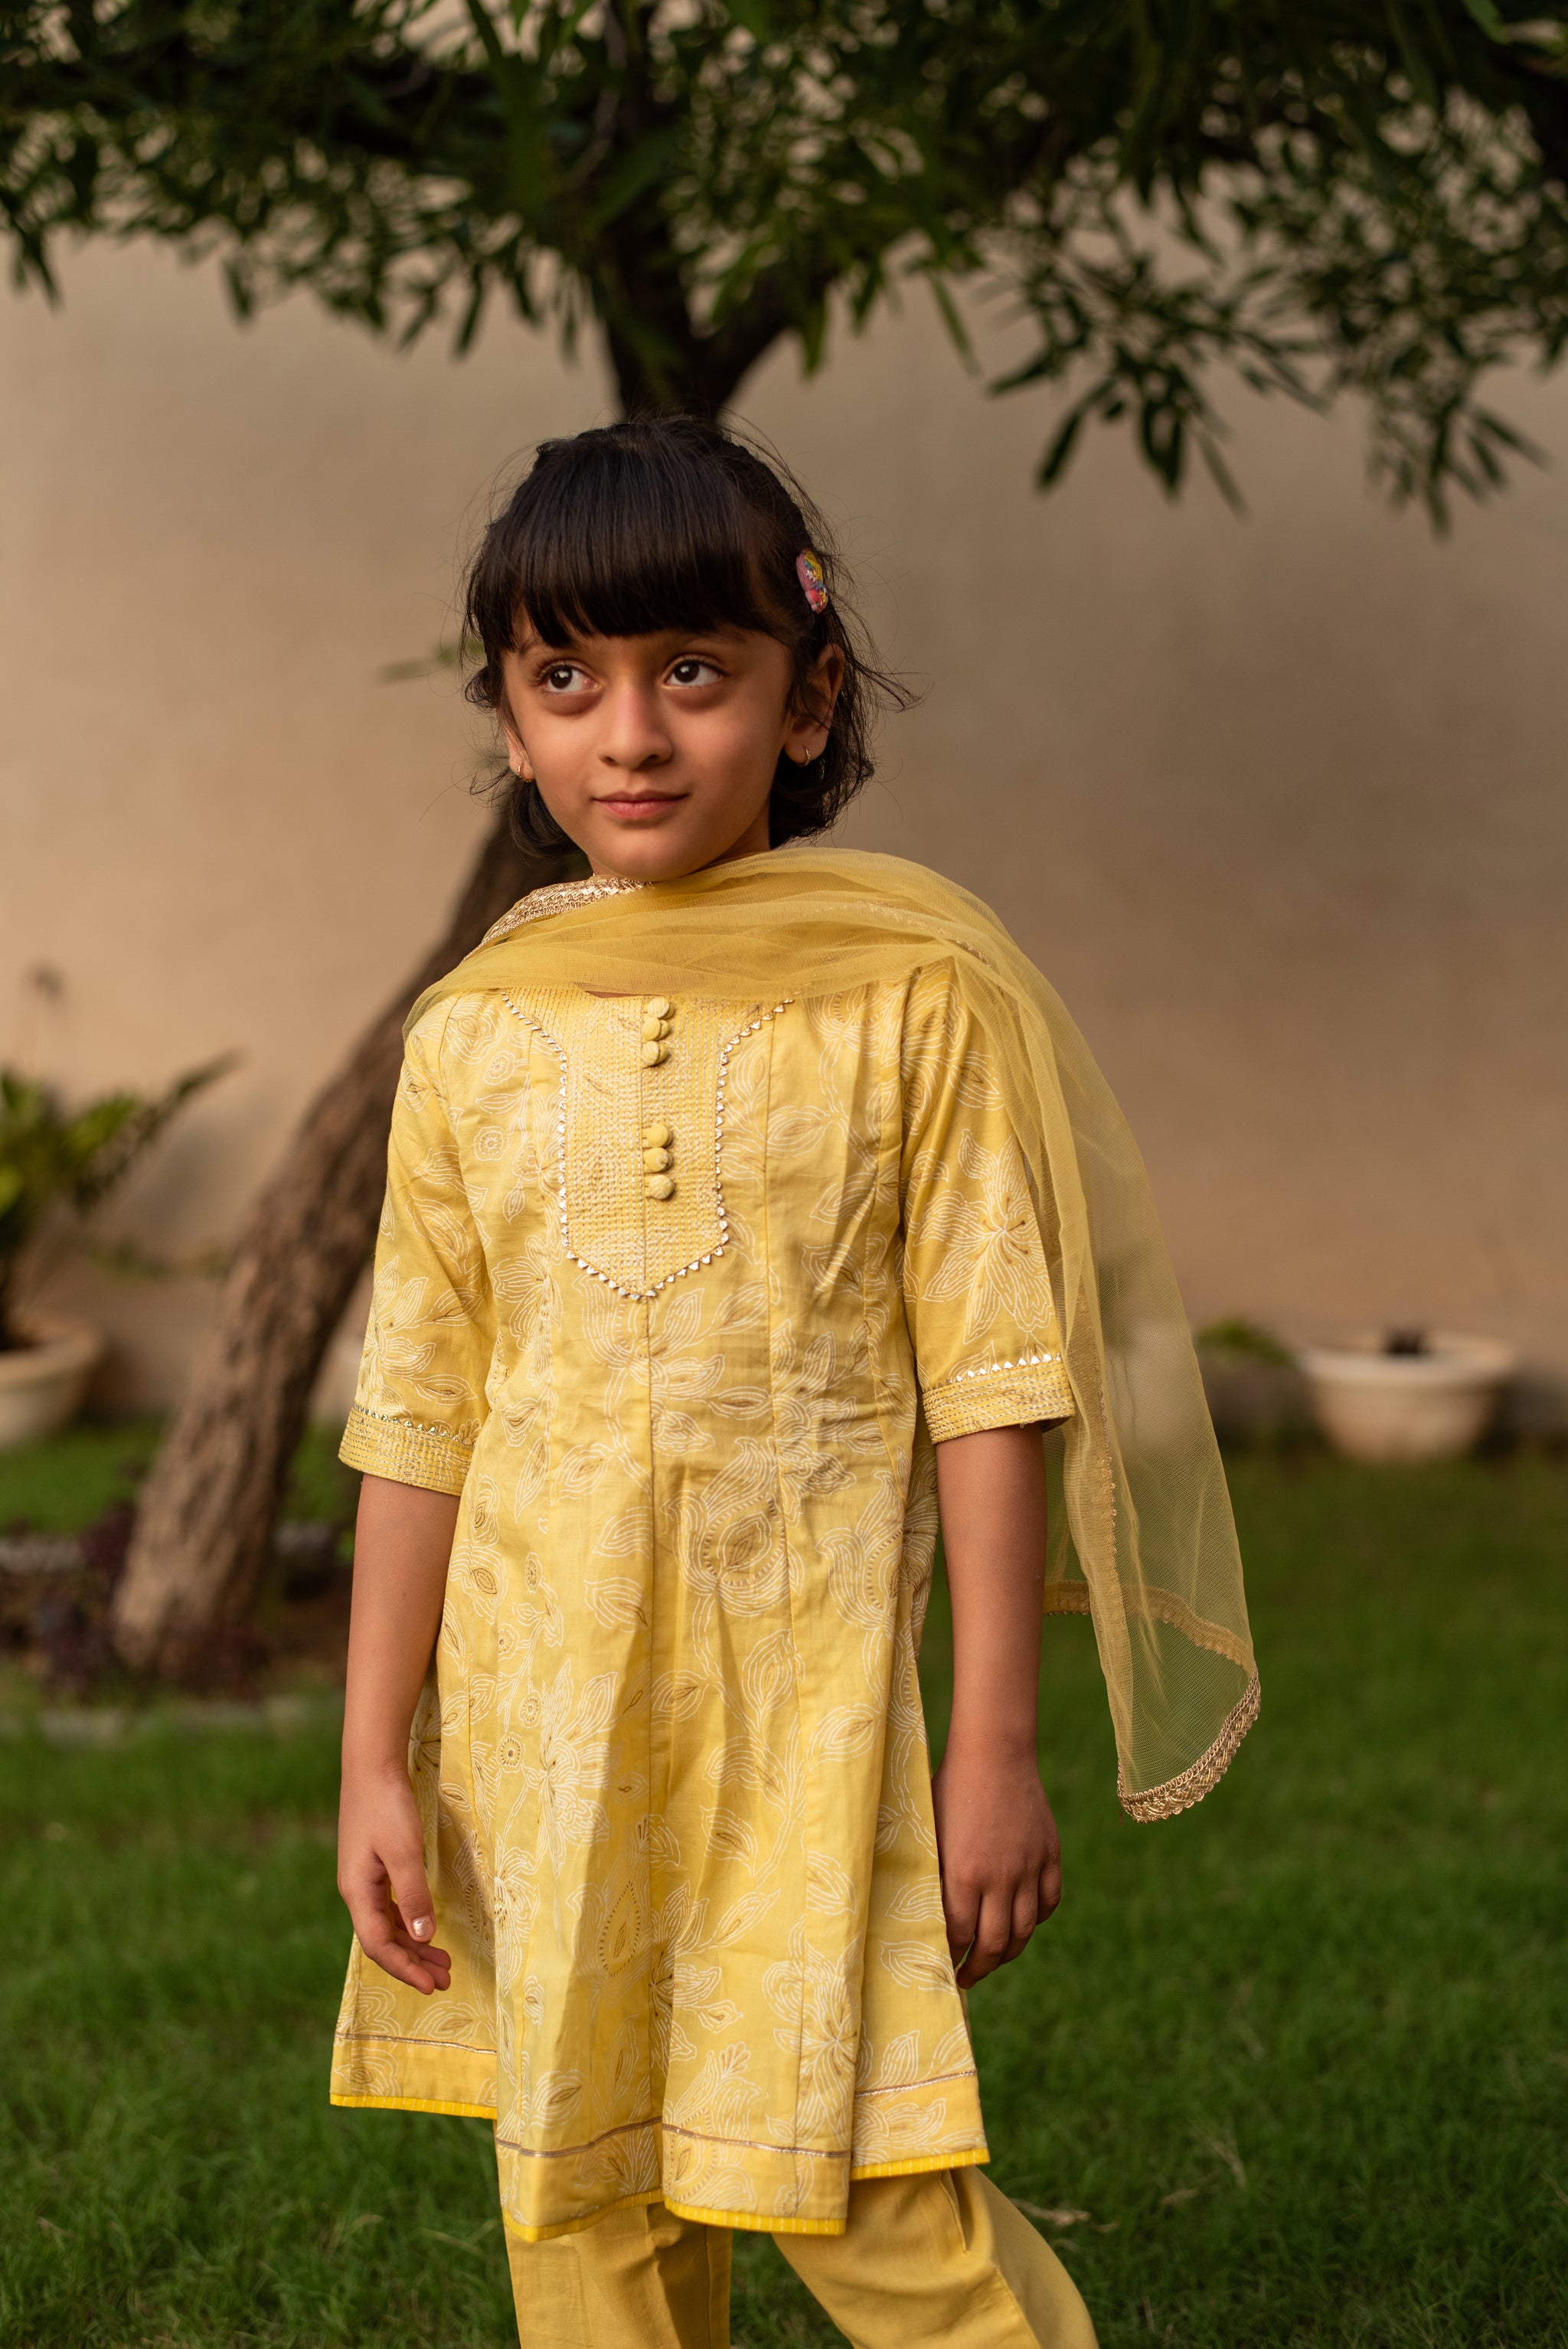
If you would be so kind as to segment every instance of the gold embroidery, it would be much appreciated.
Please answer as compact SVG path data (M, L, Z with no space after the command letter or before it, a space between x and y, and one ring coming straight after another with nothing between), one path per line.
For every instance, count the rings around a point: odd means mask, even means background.
M1119 1774L1119 1796L1125 1813L1138 1823L1150 1823L1176 1816L1205 1797L1227 1770L1246 1734L1258 1717L1260 1707L1260 1679L1255 1670L1245 1690L1206 1753L1175 1778L1140 1793L1129 1795Z
M1222 1655L1243 1670L1251 1670L1250 1653L1243 1641L1232 1631L1202 1617L1176 1594L1157 1584L1145 1584L1140 1592L1123 1588L1126 1614L1150 1616L1178 1630L1193 1644ZM1087 1583L1075 1581L1048 1584L1044 1607L1047 1613L1091 1613L1090 1597Z
M943 1383L951 1385L960 1379L972 1379L987 1376L998 1371L1011 1371L1038 1365L1047 1365L1060 1360L1059 1354L1047 1350L1024 1354L1004 1361L988 1362L956 1371L952 1380Z
M648 885L643 882L614 875L591 875L586 878L544 885L521 899L491 926L480 942L481 947L494 944L526 923Z
M552 1028L508 994L507 1007L550 1050L561 1067L553 1121L554 1164L543 1177L555 1198L562 1249L567 1259L619 1298L640 1302L722 1258L730 1243L729 1218L720 1172L730 1060L738 1045L788 1009L786 998L719 1040L734 1018L734 1006L697 999L681 1011L682 1050L673 1060L665 1043L641 1040L655 1003L665 1005L657 1021L667 1035L677 1022L675 1007L663 998L649 999L645 1011L632 999L592 997L575 989L530 1000L552 1010ZM701 1138L683 1147L680 1182L670 1171L676 1124ZM646 1205L659 1211L650 1223Z

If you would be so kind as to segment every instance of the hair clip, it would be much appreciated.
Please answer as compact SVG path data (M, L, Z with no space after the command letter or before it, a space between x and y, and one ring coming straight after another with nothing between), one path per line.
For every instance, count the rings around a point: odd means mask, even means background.
M826 609L830 600L822 564L813 550L806 549L798 555L796 564L797 575L808 604L814 613L820 613Z

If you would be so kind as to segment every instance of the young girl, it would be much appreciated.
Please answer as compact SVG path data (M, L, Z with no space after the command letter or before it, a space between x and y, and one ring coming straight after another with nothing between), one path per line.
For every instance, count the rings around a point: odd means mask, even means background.
M490 2117L523 2344L727 2349L729 2230L764 2230L861 2349L1086 2349L1089 2318L1053 2251L991 2184L963 1991L1020 1951L1059 1899L1058 1839L1037 1774L1036 1706L1042 1611L1093 1616L1132 1817L1171 1816L1214 1785L1257 1710L1232 1519L1185 1323L1135 1148L1080 1040L1040 977L982 905L914 864L807 846L866 778L871 667L820 522L777 471L714 425L676 418L546 443L477 556L467 616L484 658L470 688L504 728L524 835L579 846L590 875L527 896L414 1011L394 1121L370 1332L343 1458L363 1471L344 1755L340 1881L356 1933L337 2037L334 2100ZM940 1770L931 1778L915 1664L940 1516L954 1623L954 1713ZM1047 1454L1058 1458L1066 1509L1047 1556Z

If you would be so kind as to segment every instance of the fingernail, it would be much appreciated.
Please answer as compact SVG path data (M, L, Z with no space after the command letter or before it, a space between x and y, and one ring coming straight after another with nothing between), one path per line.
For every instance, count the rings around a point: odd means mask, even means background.
M424 1917L414 1920L410 1930L415 1938L423 1939L433 1931L433 1918Z

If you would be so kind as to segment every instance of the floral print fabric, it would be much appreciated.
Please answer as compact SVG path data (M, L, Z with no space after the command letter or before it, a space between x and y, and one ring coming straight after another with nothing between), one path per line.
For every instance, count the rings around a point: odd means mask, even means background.
M936 1536L933 1440L1070 1413L1047 1258L1016 1141L946 965L832 999L755 1004L595 997L575 988L449 998L412 1030L395 1113L370 1329L343 1457L370 1473L461 1495L441 1631L410 1750L451 1990L424 2001L352 1954L335 2048L335 2100L493 2115L507 2221L532 2238L587 2223L614 2205L661 2199L686 2216L775 2231L840 2230L851 2180L985 2159L974 2062L944 1939L916 1658Z

